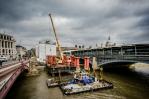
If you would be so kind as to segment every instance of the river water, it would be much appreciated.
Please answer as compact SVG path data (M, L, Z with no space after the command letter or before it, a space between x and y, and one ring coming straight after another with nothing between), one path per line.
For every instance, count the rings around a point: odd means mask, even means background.
M29 77L22 76L17 79L17 80L9 92L6 98L7 99L145 99L149 98L149 66L147 66L143 64L136 64L131 66L132 68L125 70L118 71L120 70L113 71L115 70L108 71L104 71L104 79L105 79L112 82L114 84L114 88L113 89L103 90L89 93L84 93L75 95L67 96L63 95L58 87L54 88L48 88L46 85L45 81L50 77L45 71L41 71L39 76Z

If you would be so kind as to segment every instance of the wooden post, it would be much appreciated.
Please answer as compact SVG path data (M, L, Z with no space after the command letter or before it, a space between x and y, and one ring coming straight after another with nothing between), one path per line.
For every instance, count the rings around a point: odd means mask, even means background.
M63 82L62 81L61 77L61 73L59 69L58 73L59 71L59 83Z

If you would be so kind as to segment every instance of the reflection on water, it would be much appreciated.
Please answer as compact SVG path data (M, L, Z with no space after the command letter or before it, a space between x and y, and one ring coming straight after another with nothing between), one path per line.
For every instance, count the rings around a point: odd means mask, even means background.
M148 75L149 73L149 64L141 63L138 63L131 65L130 68L132 67L135 71L140 73Z
M52 89L47 88L46 84L45 82L48 77L49 79L49 75L44 71L42 71L40 76L32 77L19 77L19 78L14 85L11 90L8 94L6 98L7 99L99 99L97 98L104 99L143 99L149 97L148 92L149 94L149 73L145 73L144 75L144 72L138 70L138 68L133 69L137 71L137 72L130 70L131 69L120 71L113 71L115 70L109 71L104 71L104 78L109 81L113 82L114 86L114 88L113 89L105 90L89 93L84 93L75 95L67 96L63 95L60 90L59 88L50 88ZM141 68L140 66L139 69ZM141 69L142 70L144 67ZM146 66L145 68L147 68Z

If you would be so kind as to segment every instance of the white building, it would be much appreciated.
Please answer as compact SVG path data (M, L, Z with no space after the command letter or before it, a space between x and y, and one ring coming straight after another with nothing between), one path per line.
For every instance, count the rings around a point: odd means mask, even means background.
M11 59L16 58L16 41L13 36L2 33L0 33L0 57L6 57L7 59Z
M56 57L56 44L52 44L48 41L42 41L44 42L39 42L39 43L36 47L36 56L38 61L40 62L44 62L44 64L46 60L46 56L49 55L55 55Z
M24 47L20 45L16 45L17 57L18 59L24 57L22 56L26 55L27 49Z

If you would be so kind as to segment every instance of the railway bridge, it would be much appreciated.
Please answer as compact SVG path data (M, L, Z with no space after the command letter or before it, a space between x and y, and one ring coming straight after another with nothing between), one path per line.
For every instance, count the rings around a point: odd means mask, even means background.
M128 65L139 62L145 63L149 63L149 44L133 44L129 45L117 46L101 48L87 49L76 50L71 52L73 56L74 55L82 58L86 56L87 56L91 58L90 60L92 60L92 57L96 57L98 65L102 66L106 66L110 64L111 64Z

